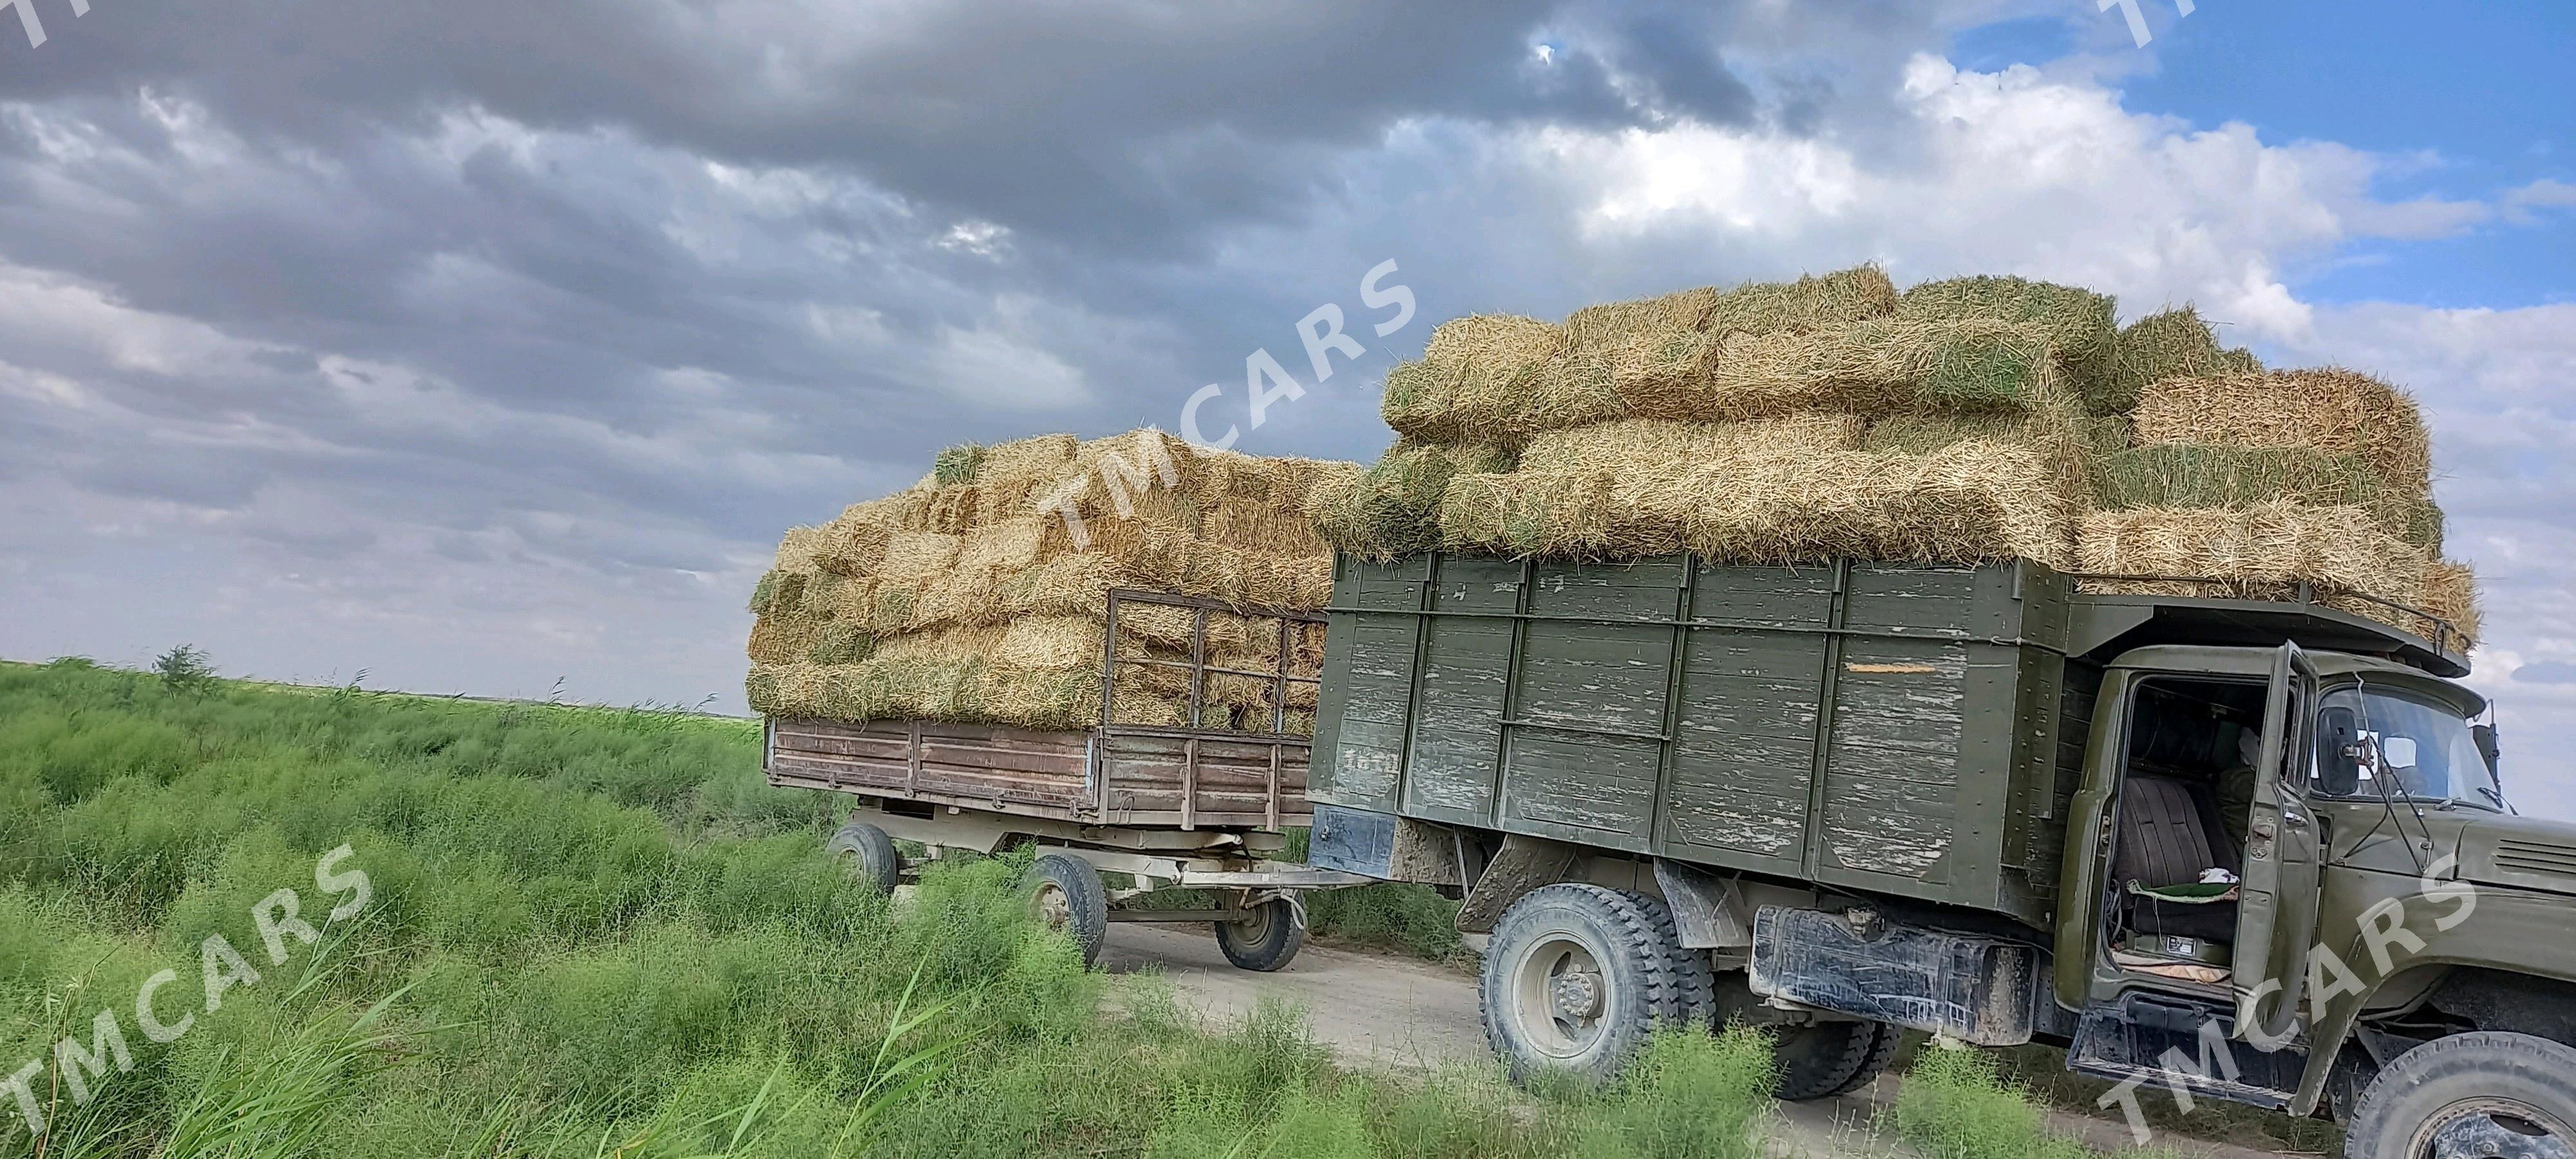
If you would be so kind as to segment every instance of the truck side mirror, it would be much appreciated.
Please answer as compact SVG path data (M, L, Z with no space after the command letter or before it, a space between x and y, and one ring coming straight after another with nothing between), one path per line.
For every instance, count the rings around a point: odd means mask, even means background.
M2319 791L2336 796L2350 796L2358 793L2362 773L2360 761L2365 744L2356 711L2348 708L2327 708L2321 713L2315 747L2316 773Z
M2496 726L2492 724L2476 724L2471 726L2471 733L2475 746L2483 758L2491 775L2499 774L2500 747Z

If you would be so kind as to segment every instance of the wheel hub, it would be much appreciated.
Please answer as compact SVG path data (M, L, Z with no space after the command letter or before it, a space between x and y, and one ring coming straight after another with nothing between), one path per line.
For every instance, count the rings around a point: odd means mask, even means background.
M1060 931L1068 927L1072 919L1071 903L1063 890L1052 883L1041 885L1035 896L1035 905L1039 919L1048 929Z
M1557 976L1551 986L1554 1013L1560 1018L1579 1022L1595 1018L1602 1009L1602 982L1599 974L1589 971L1576 971Z
M2457 1108L2433 1131L2428 1153L2432 1159L2576 1159L2576 1151L2568 1140L2544 1125L2546 1117L2514 1100L2479 1100L2476 1104Z

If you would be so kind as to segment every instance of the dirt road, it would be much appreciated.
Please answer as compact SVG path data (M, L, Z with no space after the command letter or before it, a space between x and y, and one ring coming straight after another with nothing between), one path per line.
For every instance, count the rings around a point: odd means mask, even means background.
M1114 974L1154 970L1169 978L1182 1000L1210 1017L1239 1017L1265 994L1303 1006L1316 1036L1351 1065L1414 1067L1490 1064L1473 979L1460 971L1416 960L1308 946L1288 969L1267 975L1237 970L1225 961L1205 926L1112 925L1100 964ZM1783 1157L1918 1156L1881 1123L1895 1093L1892 1081L1883 1079L1855 1095L1812 1103L1779 1105L1779 1120L1770 1134L1770 1150ZM2109 1152L2131 1143L2127 1129L2114 1123L2052 1112L2053 1128ZM2168 1136L2157 1140L2179 1155L2226 1159L2269 1159L2268 1153Z

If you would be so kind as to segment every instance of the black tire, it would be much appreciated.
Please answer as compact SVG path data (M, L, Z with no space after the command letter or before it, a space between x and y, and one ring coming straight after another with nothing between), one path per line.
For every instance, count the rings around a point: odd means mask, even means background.
M1288 965L1300 951L1306 936L1306 927L1297 906L1285 898L1274 898L1248 911L1254 916L1243 922L1211 922L1220 949L1230 963L1241 969L1262 972L1278 971Z
M880 828L866 822L852 821L833 834L826 844L827 855L843 865L850 874L871 892L890 896L899 882L902 866L902 858L892 838Z
M2483 1130L2490 1123L2503 1126L2501 1154L2561 1154L2576 1143L2576 1048L2534 1036L2484 1030L2437 1039L2394 1057L2364 1091L2345 1136L2347 1159L2428 1159L2438 1138L2465 1154L2482 1153L2463 1133ZM2553 1136L2558 1149L2525 1147L2518 1151L2510 1144L2537 1129Z
M1105 938L1107 927L1106 889L1096 868L1076 857L1059 851L1039 854L1030 865L1036 890L1033 902L1040 918L1048 927L1066 932L1079 947L1085 967L1095 964Z
M1784 1029L1777 1037L1774 1053L1776 1098L1791 1101L1807 1101L1845 1094L1862 1086L1884 1071L1894 1056L1901 1037L1898 1030L1872 1021L1820 1021Z
M1657 1027L1704 1024L1713 1006L1713 977L1705 957L1680 950L1668 909L1658 899L1585 884L1566 883L1543 887L1521 898L1506 911L1491 937L1480 974L1480 1007L1488 1039L1517 1082L1550 1068L1596 1082L1611 1080Z

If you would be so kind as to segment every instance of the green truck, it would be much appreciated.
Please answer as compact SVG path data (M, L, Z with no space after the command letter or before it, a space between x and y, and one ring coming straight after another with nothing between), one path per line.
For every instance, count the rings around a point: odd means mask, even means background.
M1386 563L1339 560L1308 785L1315 867L1440 887L1461 898L1460 929L1486 938L1481 990L1488 1037L1517 1072L1549 1066L1606 1075L1658 1024L1740 1020L1778 1027L1782 1095L1810 1099L1852 1090L1885 1066L1903 1028L1983 1046L2049 1042L2123 1098L2214 1097L2344 1121L2352 1156L2569 1155L2576 1124L2576 827L2517 816L2497 784L2495 731L2448 624L2411 634L2351 612L2352 598L2270 601L2078 591L2115 585L2034 565L1718 567L1682 555L1617 565L1482 558L1433 552ZM2189 590L2163 577L2122 577L2128 590Z

